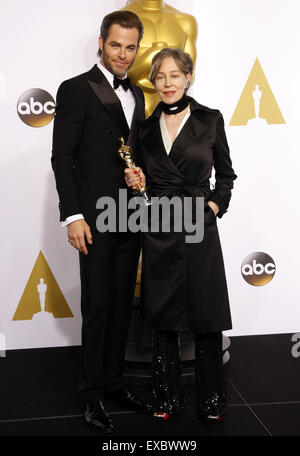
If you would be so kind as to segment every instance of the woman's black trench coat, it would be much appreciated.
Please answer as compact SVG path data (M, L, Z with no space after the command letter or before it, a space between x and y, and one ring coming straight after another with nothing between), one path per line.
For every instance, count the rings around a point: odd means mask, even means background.
M175 141L168 156L165 150L159 124L162 104L158 105L152 116L145 120L141 128L140 141L141 164L146 174L151 196L194 196L205 196L204 223L204 239L198 243L185 243L185 233L148 232L143 234L143 250L141 306L155 329L160 330L203 332L211 332L231 329L231 319L222 252L218 233L216 216L207 204L208 200L214 201L220 208L218 215L220 219L227 210L231 196L231 190L236 176L233 171L221 113L198 104L194 99L189 97L191 114ZM215 188L211 190L208 182L213 168L215 168Z

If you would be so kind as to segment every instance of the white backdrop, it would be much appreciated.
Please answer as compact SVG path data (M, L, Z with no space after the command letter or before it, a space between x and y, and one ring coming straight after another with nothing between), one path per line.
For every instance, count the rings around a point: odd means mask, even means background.
M298 207L299 142L298 107L300 103L299 22L300 7L298 0L209 0L169 0L170 5L196 17L198 23L197 60L194 83L191 93L200 103L221 110L224 116L234 169L238 175L229 211L218 223L223 247L234 327L226 336L292 332L299 332L299 297L298 260L300 256L298 236L300 219ZM104 15L125 6L126 1L116 0L108 3L97 0L55 0L48 2L41 0L2 0L0 7L0 75L1 145L0 196L1 200L0 331L6 338L6 349L72 345L80 344L80 300L78 255L68 244L65 231L59 225L58 201L50 161L53 122L38 128L26 125L18 116L17 103L20 96L29 89L38 88L45 90L54 98L59 84L64 80L89 69L96 61L99 26ZM249 110L252 100L241 95L257 58L273 95L273 101L261 105L271 120L277 102L285 123L258 122L242 126L230 124L240 99ZM244 259L253 252L264 252L274 260L276 271L272 280L262 286L251 285L244 280L240 270ZM43 293L36 290L41 277L47 283L46 306L51 316L37 314Z

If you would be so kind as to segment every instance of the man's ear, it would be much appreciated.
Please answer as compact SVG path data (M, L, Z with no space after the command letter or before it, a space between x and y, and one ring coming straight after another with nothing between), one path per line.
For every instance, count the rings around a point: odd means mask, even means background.
M104 42L102 36L100 36L98 41L100 50L103 51L103 46Z

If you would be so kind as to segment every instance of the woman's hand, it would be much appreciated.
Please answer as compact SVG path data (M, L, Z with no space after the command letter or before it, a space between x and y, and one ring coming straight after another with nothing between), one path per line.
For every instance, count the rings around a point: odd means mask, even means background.
M137 167L133 168L125 168L124 172L125 174L125 180L128 186L133 189L138 189L139 187L143 187L146 185L146 181L145 176L141 168Z
M207 203L211 208L213 211L215 215L216 217L219 211L219 207L216 203L212 201L208 201Z

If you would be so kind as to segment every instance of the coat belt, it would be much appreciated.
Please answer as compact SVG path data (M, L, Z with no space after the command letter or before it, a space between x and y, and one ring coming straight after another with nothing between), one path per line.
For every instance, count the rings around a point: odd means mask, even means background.
M153 192L154 194L163 193L163 196L171 197L176 196L188 196L195 197L195 191L198 190L210 190L210 188L209 184L205 184L207 185L196 186L188 185L176 186L160 185L156 185L152 187L151 188L151 193Z

